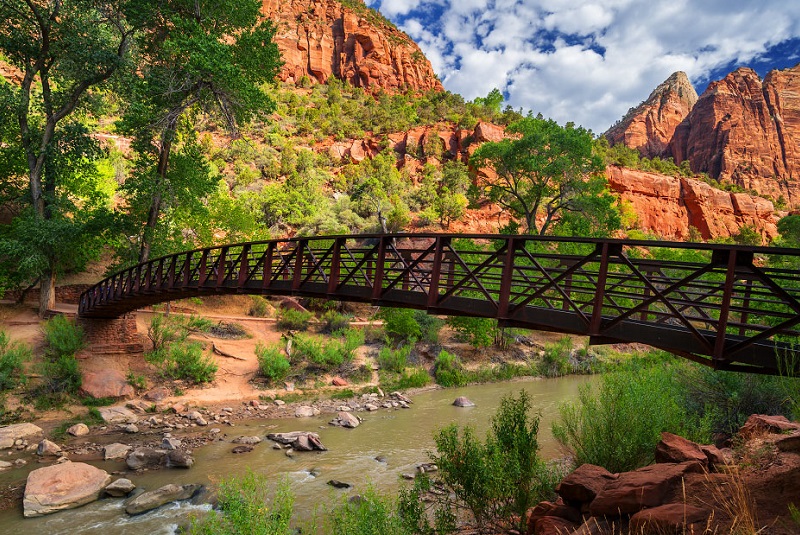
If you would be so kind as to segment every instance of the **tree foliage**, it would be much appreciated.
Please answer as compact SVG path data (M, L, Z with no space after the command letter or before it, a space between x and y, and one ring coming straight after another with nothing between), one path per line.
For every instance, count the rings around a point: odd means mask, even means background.
M480 184L490 199L508 209L514 216L523 219L526 233L544 235L571 213L579 213L592 220L601 219L606 226L615 226L614 218L606 215L609 210L613 210L613 197L607 192L602 174L603 162L593 151L591 134L583 128L569 125L562 127L552 120L527 117L510 125L506 132L511 136L498 142L486 142L474 153L470 161L475 168L489 168Z

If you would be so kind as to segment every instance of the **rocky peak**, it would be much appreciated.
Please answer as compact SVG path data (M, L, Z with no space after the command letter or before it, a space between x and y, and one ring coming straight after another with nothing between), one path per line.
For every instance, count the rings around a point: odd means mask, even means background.
M770 72L763 81L753 69L740 68L720 80L710 84L688 116L676 131L670 144L671 151L676 161L688 159L694 172L703 172L720 181L728 181L777 199L781 197L795 205L800 203L800 184L796 181L800 175L800 154L797 147L800 142L800 65L789 69Z
M331 75L349 82L356 87L397 91L406 89L421 90L443 90L429 62L416 44L405 34L360 0L263 0L262 13L275 22L277 29L275 40L280 50L284 64L279 76L282 81L297 83L305 76L314 82L324 83Z
M674 73L656 88L644 102L629 111L624 118L604 134L612 145L622 143L637 150L646 158L666 156L669 151L669 143L677 126L683 121L698 100L698 95L685 73L680 71Z

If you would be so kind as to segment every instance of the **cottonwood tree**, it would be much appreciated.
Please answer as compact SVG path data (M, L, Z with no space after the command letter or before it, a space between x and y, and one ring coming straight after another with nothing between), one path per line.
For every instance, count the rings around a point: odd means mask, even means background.
M509 125L507 132L509 137L498 142L487 142L480 146L469 160L473 167L489 169L479 184L491 200L508 209L514 216L523 219L527 234L544 235L569 215L579 214L585 219L602 219L605 225L614 227L614 219L603 212L614 210L612 197L607 191L602 173L604 167L601 159L592 152L592 135L582 128L569 125L562 127L554 121L530 116Z
M77 145L85 146L87 133L74 118L86 103L87 92L106 83L124 64L133 40L133 29L126 19L125 11L130 5L124 1L84 0L0 0L0 52L4 59L21 71L22 80L11 88L16 130L11 139L4 139L5 144L19 148L23 156L28 193L25 230L40 239L31 241L19 236L14 242L24 250L14 249L24 257L37 259L28 264L32 272L26 275L41 279L40 315L55 306L55 277L62 266L62 253L85 242L83 233L71 227L75 204L67 201L71 191L63 182L74 175L68 165L81 162L72 158L82 151Z
M274 28L269 21L259 21L260 2L252 0L140 0L135 24L147 29L138 37L139 63L128 84L130 104L118 126L120 130L135 137L134 147L138 155L135 172L125 185L134 221L138 221L139 262L148 261L163 213L184 204L196 202L217 189L217 183L195 141L192 123L197 117L187 120L187 112L199 111L216 120L236 136L238 124L272 111L275 105L263 88L263 84L273 81L280 66L279 52L273 40Z

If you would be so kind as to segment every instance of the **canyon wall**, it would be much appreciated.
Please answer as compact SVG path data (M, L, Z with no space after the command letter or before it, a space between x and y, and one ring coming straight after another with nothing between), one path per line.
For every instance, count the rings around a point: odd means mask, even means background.
M361 0L352 0L347 7L335 0L264 0L262 13L275 23L277 31L275 40L280 50L284 65L278 77L283 81L297 84L304 76L315 82L323 83L331 76L348 81L351 85L374 90L381 89L390 91L417 90L442 90L442 85L434 73L430 63L418 47L406 34L395 27L378 13L365 6Z

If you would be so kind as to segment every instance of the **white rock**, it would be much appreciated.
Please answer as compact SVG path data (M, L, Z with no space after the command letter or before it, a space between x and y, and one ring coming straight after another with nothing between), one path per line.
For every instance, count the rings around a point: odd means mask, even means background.
M31 423L19 423L21 424L16 424L0 427L0 449L6 449L14 447L17 440L33 437L37 435L41 435L43 432L41 428Z
M68 428L66 432L71 435L76 437L83 436L87 435L90 431L87 425L83 423L78 423Z
M98 410L104 421L108 424L132 424L138 422L138 416L131 410L123 406L112 406L108 407L100 407Z
M111 476L105 471L84 463L75 463L68 461L61 464L53 465L32 471L28 476L23 500L24 516L29 517L41 516L61 510L73 508L89 503L98 499L103 490L109 483Z
M104 460L120 459L124 459L131 448L131 446L125 444L117 443L107 444L103 449Z

